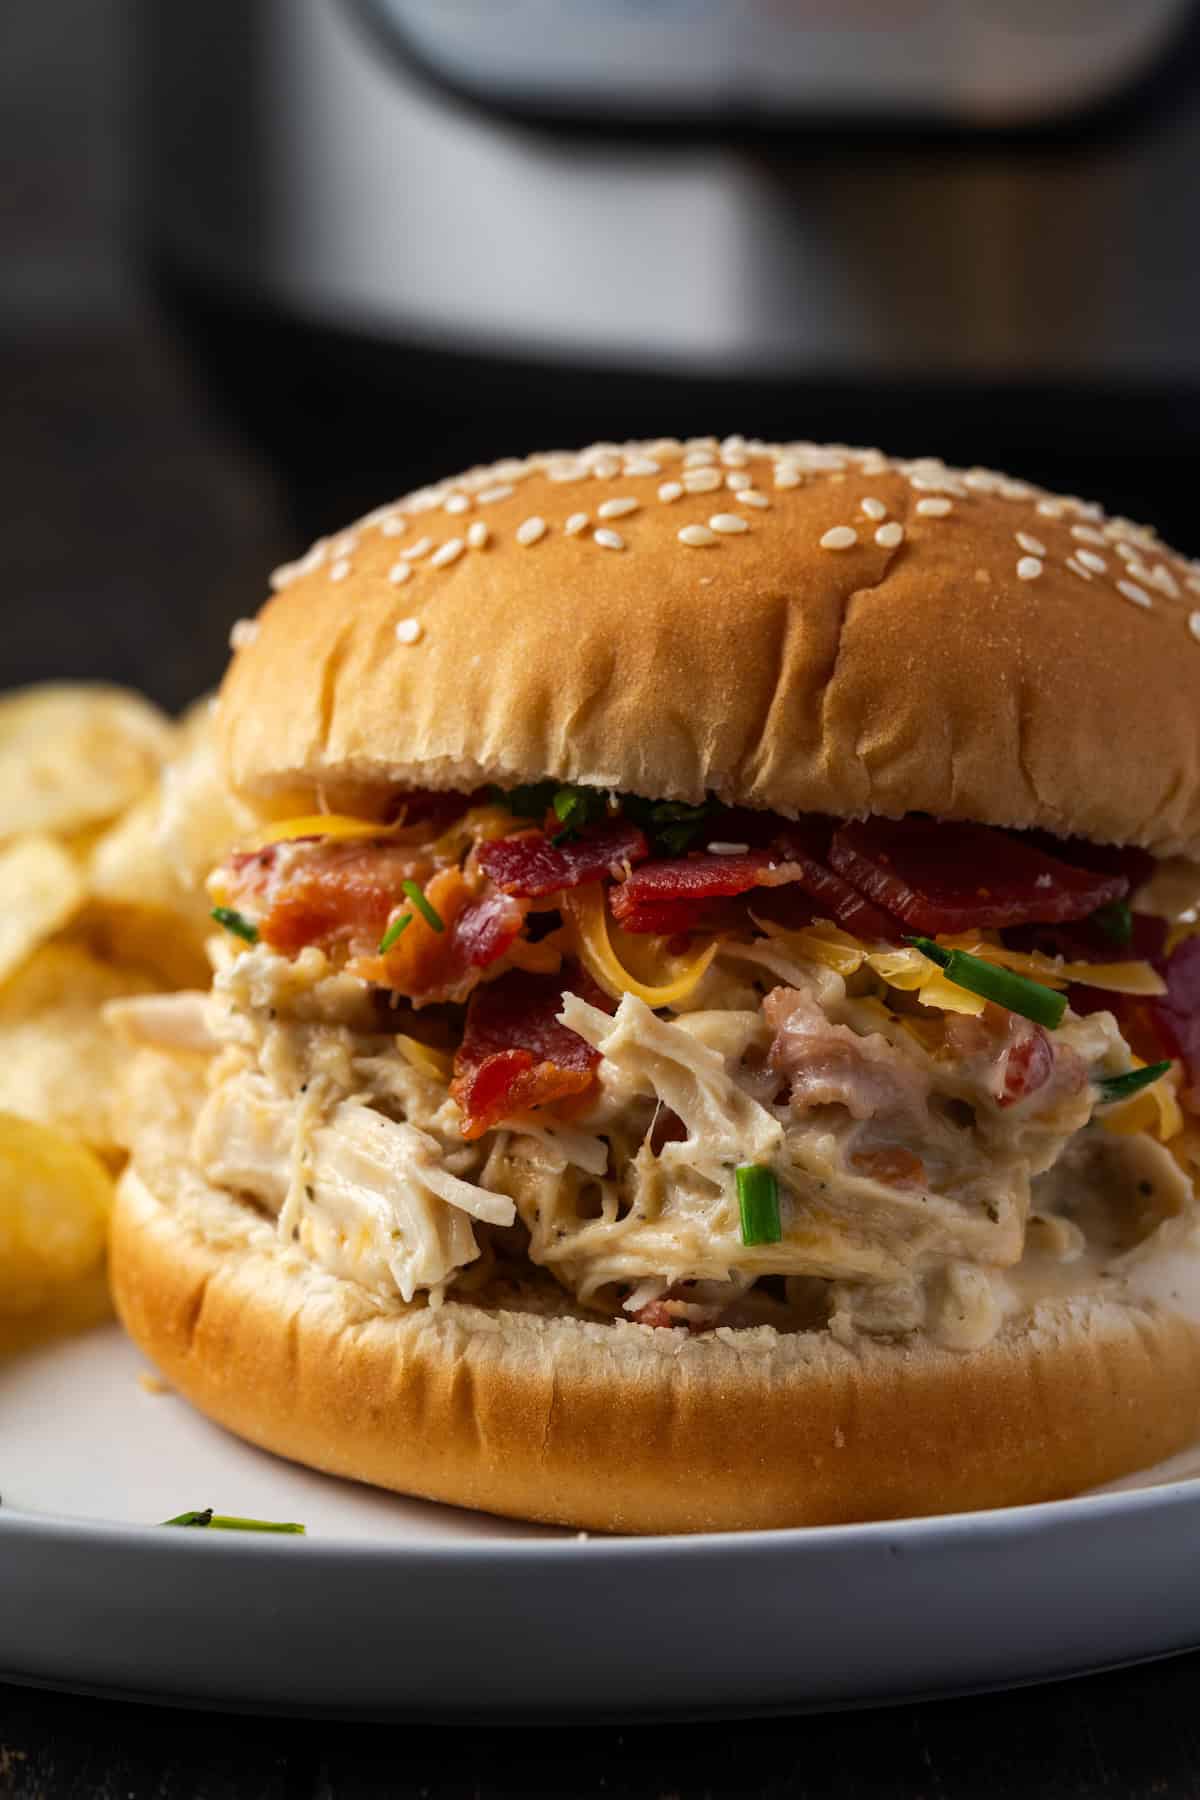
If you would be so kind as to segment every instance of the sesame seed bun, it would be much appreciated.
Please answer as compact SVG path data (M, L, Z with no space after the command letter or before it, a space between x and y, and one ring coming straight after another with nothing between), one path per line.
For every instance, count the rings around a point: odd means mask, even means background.
M258 1445L309 1466L421 1497L548 1523L622 1532L736 1530L937 1513L1065 1497L1178 1452L1200 1433L1200 1328L1171 1307L1112 1282L1104 1292L1046 1303L1010 1321L991 1343L971 1354L869 1341L847 1350L824 1332L779 1333L768 1327L700 1335L583 1319L550 1281L430 1307L380 1300L280 1245L273 1228L249 1206L207 1185L185 1161L149 1157L122 1177L113 1224L112 1269L116 1305L132 1338L182 1394L219 1423ZM1168 1257L1161 1290L1173 1286Z
M242 624L219 706L224 749L235 786L268 811L321 791L329 805L369 807L395 784L461 789L553 778L692 802L710 789L726 800L786 814L899 815L911 811L1140 845L1160 855L1200 856L1200 567L1164 548L1148 530L1000 476L837 448L664 440L494 465L396 502L276 575L279 590L251 629Z

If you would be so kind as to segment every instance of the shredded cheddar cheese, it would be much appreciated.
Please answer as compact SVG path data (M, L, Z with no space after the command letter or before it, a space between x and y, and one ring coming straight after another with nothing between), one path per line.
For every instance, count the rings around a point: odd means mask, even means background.
M383 836L396 829L376 821L370 821L342 814L331 813L299 816L275 822L263 828L246 848L261 849L273 844L314 837L338 839L371 838Z
M626 933L608 921L601 885L593 884L563 894L561 902L569 948L597 983L616 1000L629 992L653 1009L677 1005L694 991L716 955L720 941L714 938L699 953L676 957L665 952L662 939ZM660 978L656 981L642 980L627 967L627 959L636 957Z
M453 1059L449 1053L438 1050L402 1033L397 1033L395 1039L396 1045L410 1065L420 1072L444 1083L449 1083L453 1070Z

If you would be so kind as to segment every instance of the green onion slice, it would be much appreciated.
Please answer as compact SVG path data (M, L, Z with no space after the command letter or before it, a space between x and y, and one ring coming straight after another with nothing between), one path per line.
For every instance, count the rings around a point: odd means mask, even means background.
M1169 1060L1132 1070L1117 1076L1092 1078L1099 1095L1098 1104L1105 1105L1126 1099L1154 1083L1170 1070L1171 1064Z
M237 910L223 906L212 908L212 918L225 929L248 943L258 942L259 934L258 927Z
M445 924L418 884L414 880L406 879L401 884L402 890L417 910L434 931L440 933L445 930Z
M210 1507L202 1510L186 1512L162 1522L163 1525L285 1534L306 1534L306 1528L302 1523L270 1521L216 1514Z
M390 922L378 946L377 954L381 956L386 954L410 924L413 916L411 912L406 912L399 915Z
M1111 941L1123 947L1131 944L1133 933L1133 913L1126 901L1113 901L1098 908L1090 916L1091 921Z
M742 1241L747 1246L780 1242L782 1234L777 1181L771 1169L755 1163L737 1165L735 1173Z
M952 983L1052 1030L1060 1025L1067 1006L1065 995L962 950L946 949L927 937L909 935L905 940L919 949L921 953L943 970Z

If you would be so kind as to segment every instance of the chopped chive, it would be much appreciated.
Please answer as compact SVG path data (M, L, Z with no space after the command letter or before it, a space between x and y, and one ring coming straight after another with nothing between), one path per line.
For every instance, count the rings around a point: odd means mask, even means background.
M259 934L258 927L237 910L223 906L212 908L212 918L225 929L248 943L258 942Z
M411 922L413 916L410 911L399 915L390 922L378 946L377 954L381 956L388 952Z
M780 1242L782 1235L777 1181L772 1171L762 1165L750 1163L736 1166L735 1176L739 1208L742 1243L748 1246Z
M1091 921L1108 939L1121 946L1128 946L1133 940L1133 913L1126 901L1113 901L1098 908L1090 916Z
M414 880L406 879L401 884L402 890L433 930L441 934L445 929L445 924L418 884Z
M927 937L907 936L905 941L911 943L940 968L952 983L1053 1030L1061 1024L1068 1003L1065 995L962 950L946 949Z
M279 1522L215 1514L210 1507L199 1511L185 1512L161 1523L170 1526L199 1527L220 1530L231 1530L287 1534L306 1534L306 1528L303 1524L294 1522Z
M1099 1095L1098 1104L1105 1105L1128 1098L1154 1083L1170 1070L1172 1064L1168 1060L1130 1071L1117 1076L1092 1078Z

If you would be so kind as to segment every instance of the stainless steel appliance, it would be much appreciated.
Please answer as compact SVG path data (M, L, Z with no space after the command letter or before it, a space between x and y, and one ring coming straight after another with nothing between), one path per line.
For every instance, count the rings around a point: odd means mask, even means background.
M1200 18L1194 0L532 0L211 0L199 9L143 0L140 220L159 286L242 417L289 473L307 522L319 527L384 490L490 453L618 433L708 429L844 437L1003 463L1095 490L1119 507L1192 523L1183 467L1197 452L1200 366Z

